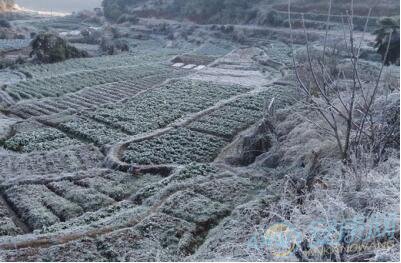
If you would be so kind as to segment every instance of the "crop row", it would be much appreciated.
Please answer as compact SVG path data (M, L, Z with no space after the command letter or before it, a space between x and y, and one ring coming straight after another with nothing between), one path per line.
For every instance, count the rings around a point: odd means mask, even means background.
M18 227L16 225L13 221L11 217L12 217L7 206L5 202L0 197L0 237L3 236L13 236L19 234L21 234L21 229Z
M285 95L286 91L277 85L267 90L259 93L239 98L216 110L204 116L186 126L192 130L214 135L223 137L231 141L235 135L251 126L263 117L266 105L270 103L273 98L275 99L275 108L283 107L283 106L289 103L289 99Z
M88 177L75 182L79 185L89 188L94 189L108 196L117 201L121 201L130 195L134 193L146 185L149 185L159 181L163 178L159 175L146 174L139 176L133 176L125 173L114 171L109 171L105 172L98 176L92 177Z
M15 186L8 189L5 193L6 198L11 205L15 208L17 213L26 224L32 229L36 229L51 225L61 221L62 220L67 220L83 213L83 211L81 207L63 198L51 191L45 185L24 185L22 186Z
M158 89L153 90L149 92L141 94L125 102L109 108L100 109L90 114L91 118L119 129L129 134L133 135L155 129L162 128L176 120L189 114L201 111L215 104L219 101L248 91L249 89L245 87L232 85L221 85L209 82L190 80L173 80Z
M165 75L156 75L132 81L125 81L103 84L82 89L82 90L75 93L66 94L60 97L52 98L45 98L40 100L24 101L12 106L7 110L25 119L35 116L50 115L67 110L79 111L84 109L95 108L105 104L115 103L135 95L139 92L150 88L163 82L168 77Z
M46 185L27 185L15 186L8 188L5 192L5 197L23 221L32 229L37 230L81 216L86 212L94 212L102 208L113 204L117 201L120 201L136 192L144 186L161 180L160 175L150 175L146 174L138 177L135 177L125 173L108 170L95 170L86 176L75 181L70 180L66 180L51 182Z
M73 147L66 147L59 150L44 152L34 152L26 154L16 154L0 155L0 184L9 184L10 182L27 181L33 181L41 179L48 179L50 174L55 174L56 177L62 172L66 173L94 168L99 166L104 158L100 151L92 146L75 146Z
M287 105L292 103L296 95L297 90L293 87L285 86L274 85L261 92L254 94L251 96L245 96L235 101L228 103L229 106L259 111L264 111L272 102L275 109L282 108Z
M186 80L179 80L171 81L161 87L138 95L121 103L104 105L102 108L94 111L84 111L80 116L76 115L60 120L56 119L52 123L72 137L76 137L100 146L123 140L129 135L135 135L165 127L175 121L190 114L198 112L212 106L219 101L242 93L248 91L248 88L240 86L217 85L209 82Z
M196 121L191 123L188 127L193 130L202 132L214 135L223 137L230 140L238 133L256 122L262 117L262 111L250 110L236 107L228 106L224 106L224 107L210 114L203 117Z
M0 39L0 51L8 50L13 49L20 49L28 47L31 41L30 39Z
M133 176L122 173L112 172L107 172L99 176L89 177L79 181L77 183L84 186L94 188L101 192L113 193L114 199L119 200L129 192L130 200L135 197L135 201L141 202L146 199L158 193L162 192L163 188L170 184L183 181L192 178L206 178L206 176L217 173L217 169L209 165L199 164L194 163L168 177L164 178L159 175L146 174L141 176ZM65 229L78 228L95 228L100 225L104 226L105 221L116 225L126 221L132 220L132 214L137 215L143 212L144 207L135 206L132 201L122 201L92 213L88 213L74 219L65 222L59 223L40 231L40 233L46 233L53 232ZM117 187L113 185L108 185L115 182L120 183ZM111 181L103 181L107 179Z
M6 90L10 96L17 100L48 97L58 97L68 93L76 92L84 88L107 83L126 81L134 81L139 78L142 78L153 75L167 75L172 70L163 66L137 65L135 66L119 67L107 69L103 69L91 71L85 71L41 79L36 79L27 81L23 81L7 87Z
M238 86L211 86L207 83L180 81L173 81L162 88L145 93L133 98L124 104L112 105L94 112L87 112L81 116L72 116L55 123L58 128L71 136L100 146L127 139L127 134L134 135L164 127L187 114L199 111L214 104L218 100L246 90ZM194 130L214 134L229 139L261 118L262 114L269 92L250 96L242 97L190 124L189 128ZM4 147L11 150L23 152L42 151L57 149L71 145L79 145L80 141L68 137L63 133L53 128L42 127L34 129L23 130L4 142ZM211 87L214 92L221 88L219 95L212 98L213 93L207 91ZM183 88L188 84L190 88ZM229 93L223 92L227 88Z
M290 64L291 62L291 49L287 44L280 42L273 42L268 44L267 44L265 49L264 49L267 53L268 56L273 60L279 63Z
M71 119L58 124L60 129L66 133L85 141L95 144L99 146L109 144L118 141L122 140L128 136L128 135L117 130L102 123L94 121L88 118L84 117L75 116Z
M229 140L233 139L233 137L255 123L262 118L266 103L269 103L268 99L272 97L270 90L247 96L241 97L206 115L189 124L188 127L193 130L210 134L223 137Z
M68 146L76 145L80 145L82 143L76 139L72 139L68 137L63 133L54 128L42 127L40 128L32 129L30 130L17 132L14 136L5 141L3 145L6 149L19 152L48 151L62 148Z
M67 181L63 181L53 182L49 184L48 183L48 187L58 195L62 196L66 199L78 204L86 211L95 211L99 209L104 206L111 205L114 201L113 199L93 189L80 186L71 181L65 180Z
M123 156L123 161L130 163L142 165L178 164L188 164L193 162L206 163L213 161L217 156L221 149L227 142L222 138L194 131L184 128L179 128L159 136L148 140L132 143L128 147Z
M82 58L70 59L66 61L57 63L50 64L32 65L25 65L20 67L19 70L30 76L34 78L47 78L50 76L62 75L70 73L77 73L83 71L89 71L103 69L108 69L118 67L126 67L144 63L145 62L159 62L163 59L156 56L142 55L138 54L134 55L125 53L117 55L96 57L90 58Z
M180 169L173 173L169 176L152 185L148 185L144 187L134 195L133 194L132 198L139 202L143 202L143 200L163 191L163 188L167 187L167 186L179 183L179 184L187 180L198 178L206 178L214 175L220 172L218 168L214 166L209 163L191 163L184 166Z

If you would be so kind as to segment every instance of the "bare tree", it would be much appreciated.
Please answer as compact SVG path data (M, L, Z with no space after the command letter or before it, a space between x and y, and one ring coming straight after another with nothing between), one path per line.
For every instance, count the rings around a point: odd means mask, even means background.
M350 161L350 155L351 149L358 151L360 145L367 137L376 142L378 138L373 138L366 126L369 125L372 131L377 128L375 122L373 106L377 98L382 78L385 61L383 61L378 71L373 89L361 79L359 58L361 51L361 47L364 40L371 12L367 15L365 27L358 44L355 36L353 20L354 20L354 0L350 2L350 9L344 17L346 18L342 25L342 34L341 38L346 56L345 60L351 70L346 71L343 69L333 70L327 59L329 28L332 6L332 0L329 0L328 18L326 24L326 30L323 45L323 52L319 55L312 54L308 31L305 25L305 20L302 14L302 22L306 45L306 61L302 64L298 63L294 49L293 32L291 18L291 0L289 0L288 8L288 12L291 40L291 45L293 66L299 89L304 96L304 102L307 107L317 113L328 127L319 126L320 130L331 136L335 139L342 158L346 162ZM300 71L300 67L304 67L305 74L301 76ZM334 59L337 64L338 55ZM385 141L384 137L378 141ZM388 53L389 46L386 47ZM304 80L309 77L308 81Z

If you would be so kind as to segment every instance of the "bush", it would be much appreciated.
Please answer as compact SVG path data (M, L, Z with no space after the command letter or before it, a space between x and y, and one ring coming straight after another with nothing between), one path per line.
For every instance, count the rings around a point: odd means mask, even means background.
M104 19L102 19L102 17L97 16L93 16L88 18L82 21L85 23L89 23L98 25L102 25L104 23Z
M99 44L101 41L102 36L102 32L99 30L94 29L90 28L88 28L81 31L81 36L82 34L84 43L91 44Z
M133 24L137 24L139 21L139 19L134 15L122 14L124 15L122 15L117 19L117 23L121 24L122 23L129 22Z
M272 26L281 26L283 23L285 19L278 13L276 11L272 10L273 11L269 11L266 15L266 18L265 23Z
M0 21L0 27L7 28L11 28L11 24L6 20L2 19Z
M128 6L133 6L139 3L143 2L143 0L103 0L102 4L104 12L105 17L113 21L117 21L121 16L125 14Z
M104 38L103 38L100 46L101 50L105 53L109 55L113 55L117 54L121 52L128 52L129 50L129 45L127 41L125 40L111 40Z
M72 58L87 57L89 56L87 52L79 50L75 47L71 46L63 39L57 36L50 33L42 33L37 36L31 43L32 51L30 55L32 57L36 60L41 63L51 63L60 62Z

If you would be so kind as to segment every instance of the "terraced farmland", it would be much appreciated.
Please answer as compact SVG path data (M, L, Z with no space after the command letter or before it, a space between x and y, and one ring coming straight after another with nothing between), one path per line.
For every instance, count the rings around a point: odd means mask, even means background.
M2 38L27 38L0 40L0 210L0 261L11 262L105 262L304 261L399 261L399 151L398 147L399 65L382 66L377 51L375 32L397 23L396 0L374 1L293 0L289 2L279 0L237 1L154 1L96 0L101 8L74 13L62 17L16 10L0 14L0 34ZM290 239L275 245L277 230L292 234ZM393 58L393 38L383 35L382 43L391 40L389 54ZM79 49L94 57L64 59L82 55ZM79 51L68 48L64 43L76 47ZM322 85L316 92L316 80ZM64 61L47 64L41 61Z
M96 167L100 167L103 156L99 150L91 146L74 146L72 147L67 147L61 150L57 150L45 152L35 152L24 154L14 154L0 155L0 187L15 184L15 183L38 182L49 180L53 180L64 176L69 176L68 173L77 171L90 169ZM62 175L61 173L65 173L67 175Z
M162 75L168 73L167 69L159 68L148 65L138 65L134 66L121 67L88 71L83 71L76 73L71 73L48 78L25 81L19 83L8 87L4 90L7 92L17 101L25 99L37 99L45 97L59 97L67 93L76 92L86 87L90 87L98 85L123 81L131 81L155 75Z
M28 118L34 116L39 116L56 114L68 110L78 111L80 110L99 107L101 105L115 103L132 96L159 84L168 78L164 73L157 74L157 70L148 69L155 75L151 75L133 80L125 80L129 78L123 78L123 80L114 81L114 80L118 80L113 77L113 82L107 82L103 84L96 84L88 86L76 91L59 96L52 96L45 98L32 101L23 101L8 108L9 111L23 118ZM168 76L179 76L180 72L172 70Z
M221 138L214 136L184 129L178 129L153 139L148 140L141 142L130 144L123 157L124 161L141 165L175 164L187 164L193 162L207 163L212 161L217 155L220 149L226 143Z
M3 146L6 149L18 152L48 151L53 150L59 149L63 147L76 145L76 146L81 144L79 140L73 138L69 138L68 136L57 129L41 125L32 124L30 128L29 125L32 123L28 122L21 127L16 127L17 131L15 135L10 138L4 141Z
M34 78L47 78L50 76L64 75L70 73L95 70L98 69L105 69L117 67L123 67L132 66L137 64L141 62L160 61L160 56L152 55L126 54L119 54L121 55L108 56L89 58L81 58L69 60L62 62L50 64L32 65L28 65L20 67L19 70L24 73Z
M132 55L72 60L50 66L31 66L19 69L31 78L3 88L2 92L12 99L2 103L2 111L16 121L0 141L3 150L0 154L0 258L8 260L28 259L32 260L61 259L68 253L70 259L117 260L169 260L194 256L196 252L206 240L206 236L234 211L236 206L246 202L251 194L264 187L245 175L234 174L214 162L221 152L242 132L262 118L266 102L274 98L284 103L279 86L272 84L282 76L277 67L268 74L260 73L252 55L265 50L241 49L232 52L214 64L210 56L203 57L199 53L182 56L211 64L202 69L173 67L173 56L159 55L136 57ZM221 72L221 80L211 73ZM164 252L158 256L161 245ZM256 77L250 82L249 75Z

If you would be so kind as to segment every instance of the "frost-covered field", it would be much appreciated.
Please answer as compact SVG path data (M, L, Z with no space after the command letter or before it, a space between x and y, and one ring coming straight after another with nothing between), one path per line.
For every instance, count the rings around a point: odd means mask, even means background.
M295 103L299 98L294 90L295 78L291 72L290 47L284 43L263 41L258 46L237 48L217 42L204 43L197 48L163 48L157 41L149 40L138 45L134 40L130 52L112 56L69 60L49 65L24 65L14 70L26 78L2 87L0 93L0 259L8 261L66 261L138 261L277 260L272 253L256 249L252 241L260 228L287 221L302 229L311 216L318 218L344 215L359 216L364 213L360 203L346 198L352 190L350 185L335 185L342 166L334 161L333 143L313 130L313 123L301 121L301 117L315 117ZM310 213L304 211L292 189L304 181L289 181L296 174L302 179L311 162L306 157L313 150L327 150L324 161L325 168L334 163L335 169L326 170L319 183L321 190L307 196L309 203L304 205ZM395 193L397 176L387 173L384 181L373 180L379 171L374 170L362 179L372 197L367 207L377 214L394 208L398 197ZM384 170L390 170L398 160L390 158L390 162L380 166ZM382 197L371 192L376 187L386 187ZM183 65L174 67L173 58L183 60ZM257 161L245 169L239 164ZM384 211L377 209L387 199ZM360 195L361 202L366 202L366 195ZM298 260L292 254L287 260ZM275 114L271 120L266 112ZM359 179L349 177L349 181L355 182Z
M28 47L31 41L31 39L0 39L0 51L4 51L12 49L20 49Z
M195 234L200 231L206 233L230 214L233 205L244 202L246 193L262 187L245 177L229 175L212 163L237 135L257 122L263 115L265 104L279 88L267 85L280 76L274 68L267 79L261 73L257 82L247 82L246 68L255 75L256 62L244 55L248 50L233 51L221 64L212 66L234 80L229 82L197 79L198 70L172 67L170 61L180 50L171 49L167 52L140 54L135 51L118 55L84 59L74 59L50 65L30 65L17 68L28 78L3 87L1 93L5 99L0 102L6 113L15 117L4 119L0 141L3 153L0 157L0 188L2 192L0 200L0 258L7 260L34 258L40 260L50 257L55 260L65 257L59 248L64 247L74 259L115 259L150 260L159 248L159 239L167 238L171 232L175 237L162 246L169 248L159 257L164 260L183 258L192 254L207 236ZM205 45L188 57L198 64L213 62L210 56L219 57L231 50ZM19 242L35 243L50 237L56 242L46 248L26 246L28 250L18 249ZM229 185L234 189L246 189L239 197L228 191L214 192L221 187L213 184ZM94 248L92 240L102 240L108 247ZM116 246L114 231L123 230L118 238L125 244ZM84 242L79 241L93 231L99 232ZM175 187L181 184L189 184L190 188L183 191ZM138 231L138 240L132 243L130 236ZM239 69L225 69L226 64L237 65ZM117 253L106 256L113 249ZM166 200L156 206L157 200Z

